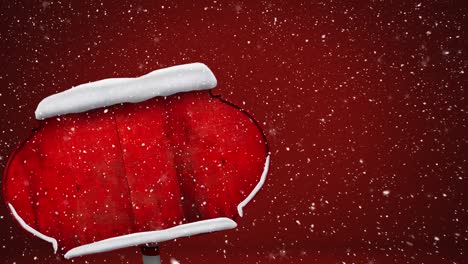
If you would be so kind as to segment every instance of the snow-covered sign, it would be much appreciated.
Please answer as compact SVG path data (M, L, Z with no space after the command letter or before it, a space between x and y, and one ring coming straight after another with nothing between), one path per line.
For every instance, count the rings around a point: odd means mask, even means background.
M49 242L68 258L126 247L159 242L198 234L236 228L235 218L243 214L243 208L261 188L268 170L269 158L267 143L257 123L243 110L218 97L213 97L208 90L216 86L217 82L211 70L205 64L195 63L158 70L137 78L108 79L81 85L45 98L36 109L36 118L42 121L26 140L21 143L11 156L4 174L4 196L11 213L22 227L32 234Z

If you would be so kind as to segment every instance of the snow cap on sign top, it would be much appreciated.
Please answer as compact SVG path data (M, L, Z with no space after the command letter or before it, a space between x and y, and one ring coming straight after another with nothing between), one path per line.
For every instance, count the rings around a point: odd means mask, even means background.
M51 117L73 113L79 113L94 109L122 103L135 103L144 101L159 96L167 96L182 92L211 89L217 85L217 81L211 70L204 63L190 63L157 70L136 78L116 78L106 79L80 85L59 93L47 97L40 102L35 112L36 119L41 120Z

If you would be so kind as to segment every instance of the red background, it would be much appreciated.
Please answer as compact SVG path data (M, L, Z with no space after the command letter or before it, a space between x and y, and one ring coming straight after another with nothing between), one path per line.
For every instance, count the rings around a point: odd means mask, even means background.
M391 1L371 3L334 1L223 2L219 1L189 3L174 1L156 3L111 1L105 3L73 2L0 1L0 63L0 104L2 108L0 136L0 163L3 169L13 148L35 126L34 109L42 98L75 85L104 78L138 76L159 68L190 62L204 62L214 71L219 83L215 91L226 99L247 109L263 127L272 151L272 163L266 184L246 210L236 230L182 239L160 245L164 264L172 258L184 263L466 263L468 243L468 198L464 192L468 186L467 161L468 143L466 86L468 67L467 8L462 1ZM2 203L0 207L0 263L70 263L53 254L50 244L28 235L15 223ZM136 247L112 252L74 259L72 263L138 263L140 257Z

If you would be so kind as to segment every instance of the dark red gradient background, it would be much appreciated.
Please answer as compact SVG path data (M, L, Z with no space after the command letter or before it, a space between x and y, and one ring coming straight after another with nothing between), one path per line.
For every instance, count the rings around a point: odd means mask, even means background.
M247 209L236 230L182 239L160 245L164 264L172 258L184 263L467 263L468 235L468 165L468 110L466 92L468 65L467 7L464 1L398 1L370 2L330 1L226 2L219 1L180 1L127 3L120 1L102 3L87 1L0 1L0 104L1 108L0 151L2 169L14 147L35 126L34 111L41 98L75 85L104 78L138 76L158 68L192 62L204 62L214 71L220 83L214 92L249 111L264 128L272 153L272 163L266 184ZM138 263L140 257L136 248L127 249L65 261L54 255L49 244L27 234L12 220L2 202L0 208L0 263Z

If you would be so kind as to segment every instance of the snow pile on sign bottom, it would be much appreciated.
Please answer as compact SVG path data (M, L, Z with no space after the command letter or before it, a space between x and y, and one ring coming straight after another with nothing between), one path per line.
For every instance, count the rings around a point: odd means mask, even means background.
M161 242L177 238L190 236L205 233L231 229L237 227L237 223L228 218L222 217L220 218L210 219L181 225L163 230L135 233L111 238L88 244L71 249L65 255L66 259L84 255L109 251L126 247L139 245L149 243Z

